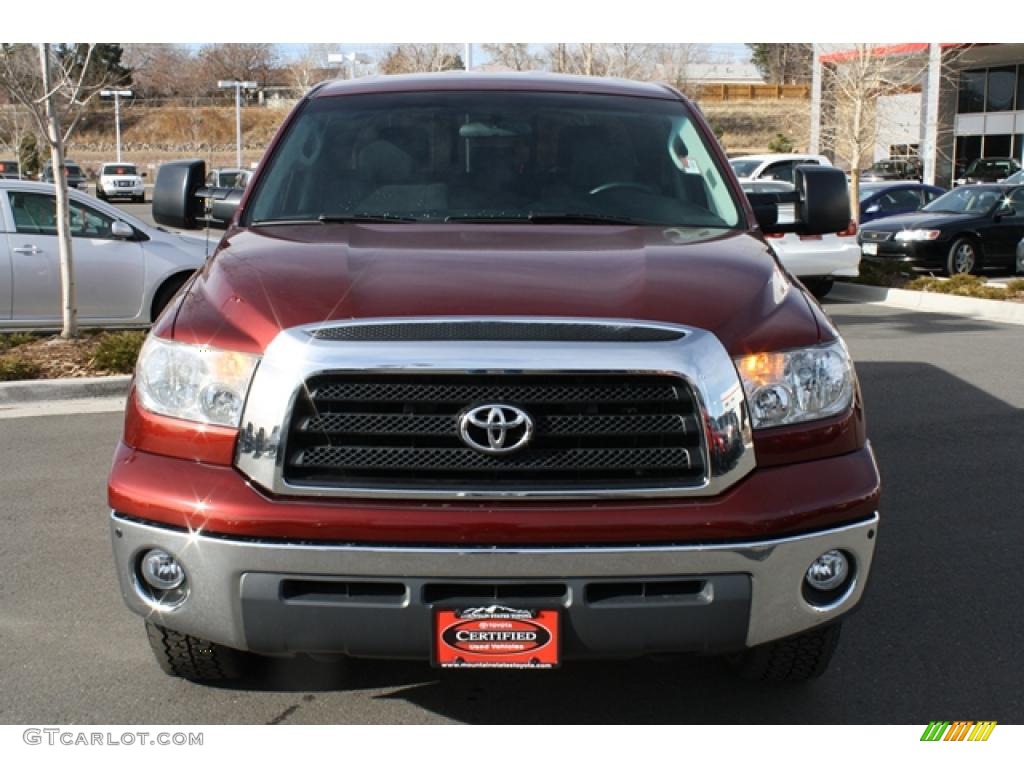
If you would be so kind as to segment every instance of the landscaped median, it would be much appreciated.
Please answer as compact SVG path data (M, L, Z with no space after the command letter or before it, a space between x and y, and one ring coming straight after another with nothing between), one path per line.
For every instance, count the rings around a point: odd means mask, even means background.
M912 278L892 272L873 273L867 270L856 283L837 283L830 294L830 298L923 311L962 315L976 319L1019 324L1024 324L1024 279L1012 279L1004 283L991 283L983 277L968 275L957 275L948 279L929 276Z
M43 336L25 333L0 334L0 382L30 380L97 377L131 373L145 336L142 331L86 331L78 339L64 339L57 335Z

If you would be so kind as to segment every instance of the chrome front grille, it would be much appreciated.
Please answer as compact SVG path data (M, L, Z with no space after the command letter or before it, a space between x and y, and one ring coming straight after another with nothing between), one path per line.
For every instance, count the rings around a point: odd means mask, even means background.
M731 358L714 335L696 328L616 319L455 317L451 318L394 318L297 327L281 331L264 353L248 393L236 453L237 469L269 493L293 496L412 499L584 499L707 496L719 494L755 468L752 433L741 386ZM466 433L469 417L490 412L496 405L527 417L531 437L513 434L514 450L494 452Z
M622 374L332 374L309 379L293 412L284 464L285 482L342 488L362 485L406 489L482 490L494 487L535 491L627 487L673 487L698 484L704 481L703 449L695 399L687 383L678 377ZM528 414L536 428L528 446L507 455L489 455L467 445L459 436L458 422L462 413L485 402L518 407Z

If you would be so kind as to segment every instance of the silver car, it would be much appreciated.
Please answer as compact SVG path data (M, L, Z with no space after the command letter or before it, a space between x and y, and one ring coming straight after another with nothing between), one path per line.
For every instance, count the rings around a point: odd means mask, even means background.
M83 326L118 326L149 325L205 259L209 246L205 238L175 234L145 223L112 206L69 189L71 224L78 316ZM51 184L0 179L0 328L50 329L61 325L61 283L55 212L55 188Z

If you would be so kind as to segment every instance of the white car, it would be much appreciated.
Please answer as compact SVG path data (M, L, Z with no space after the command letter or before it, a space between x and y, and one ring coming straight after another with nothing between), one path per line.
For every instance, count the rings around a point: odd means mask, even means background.
M861 257L860 247L857 243L857 226L855 221L851 220L848 228L835 234L815 235L798 235L794 233L765 234L766 238L788 272L799 278L806 288L819 299L830 293L835 277L858 277ZM793 191L793 185L784 182L762 181L758 182L740 181L745 192L784 193ZM792 204L781 204L779 208L778 222L784 223L793 221L794 213Z
M100 202L77 190L69 190L73 259L79 321L87 326L130 326L150 324L179 289L204 262L209 247L205 238L179 235L145 223L108 204ZM0 329L27 328L42 330L61 326L61 273L56 232L55 189L52 184L0 179Z
M96 197L102 201L111 198L130 198L135 202L141 203L145 201L144 173L140 173L134 164L126 163L106 163L102 165L96 185Z
M741 181L756 180L793 182L793 170L795 166L805 164L831 166L831 162L825 157L821 155L790 153L777 153L771 154L748 155L731 158L729 162L735 174Z

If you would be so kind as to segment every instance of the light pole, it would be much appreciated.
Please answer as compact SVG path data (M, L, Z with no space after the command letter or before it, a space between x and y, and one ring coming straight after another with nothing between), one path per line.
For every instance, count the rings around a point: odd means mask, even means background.
M113 98L115 107L115 124L116 146L116 162L121 163L121 141L119 111L119 98L124 97L128 98L133 96L132 90L102 90L100 93L101 98Z
M241 108L241 90L244 88L256 88L259 83L251 81L222 80L218 81L218 88L235 88L236 122L236 168L242 168L242 151L241 128L240 112Z

